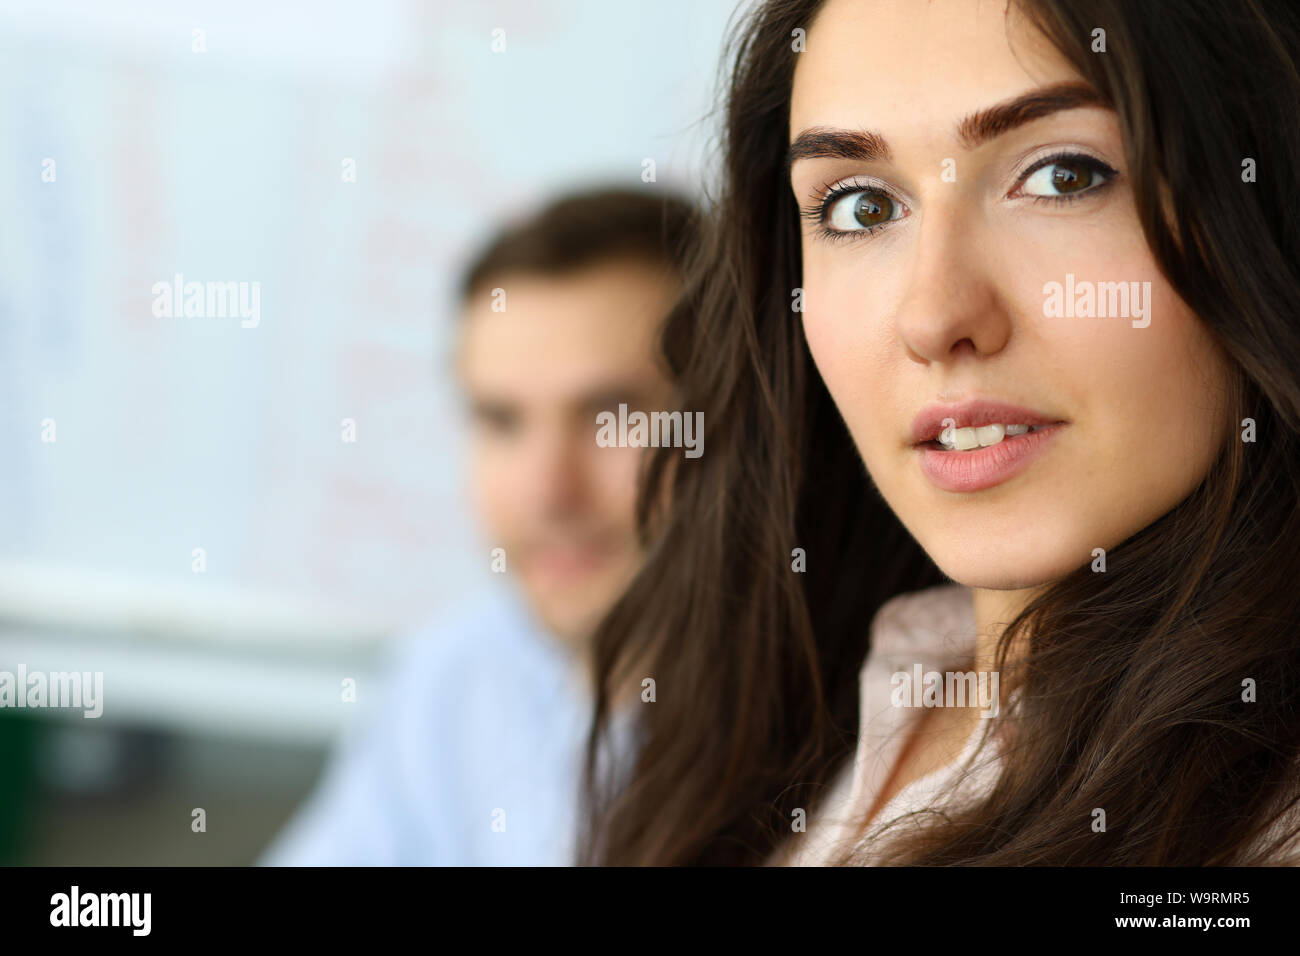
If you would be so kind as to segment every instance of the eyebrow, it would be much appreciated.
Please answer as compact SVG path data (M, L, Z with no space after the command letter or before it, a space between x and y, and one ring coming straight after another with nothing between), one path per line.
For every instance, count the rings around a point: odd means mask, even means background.
M1061 111L1089 107L1110 108L1111 104L1091 86L1076 82L1068 82L1038 89L968 115L957 124L956 133L963 146L969 150L1027 123ZM851 159L866 162L891 159L891 153L886 138L873 131L815 127L802 132L789 147L786 162L787 172L799 159L814 158Z

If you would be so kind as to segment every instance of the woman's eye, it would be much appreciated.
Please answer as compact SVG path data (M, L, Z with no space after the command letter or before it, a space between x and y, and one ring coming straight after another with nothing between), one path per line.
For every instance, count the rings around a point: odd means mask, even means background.
M845 232L869 230L896 219L902 218L903 207L886 194L877 190L853 191L832 201L827 212L826 223L834 231Z
M1098 186L1109 180L1114 173L1095 161L1060 159L1046 164L1033 172L1026 178L1020 191L1031 196L1051 198L1081 193Z

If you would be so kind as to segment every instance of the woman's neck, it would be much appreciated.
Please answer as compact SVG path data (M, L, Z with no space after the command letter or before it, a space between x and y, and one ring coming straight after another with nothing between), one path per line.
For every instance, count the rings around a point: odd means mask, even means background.
M1043 588L1037 587L1015 590L972 589L974 617L976 628L976 669L992 671L995 666L997 645L1006 627ZM1024 646L1024 639L1020 637L1008 652L1008 665L1017 660Z

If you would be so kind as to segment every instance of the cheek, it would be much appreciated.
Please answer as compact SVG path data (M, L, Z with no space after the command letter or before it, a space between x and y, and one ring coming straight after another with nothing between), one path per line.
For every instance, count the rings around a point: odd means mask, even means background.
M1159 271L1134 222L1123 230L1113 223L1107 241L1067 247L1044 241L1022 251L1034 258L1034 284L1017 285L1022 319L1016 330L1027 347L1039 382L1050 382L1062 409L1078 422L1083 455L1072 483L1082 490L1092 486L1104 498L1115 519L1126 522L1129 534L1174 506L1203 478L1227 433L1225 398L1230 365L1206 328L1178 296ZM1042 281L1063 282L1068 272L1078 280L1123 282L1141 296L1147 314L1103 317L1043 316Z
M522 498L517 492L522 469L515 466L510 446L504 443L479 440L472 452L470 475L470 493L481 521L495 537L508 537L512 528L517 524L516 512Z
M1110 489L1116 512L1138 526L1157 518L1184 497L1203 479L1228 433L1226 391L1229 374L1227 362L1201 323L1167 286L1153 284L1152 325L1143 329L1119 327L1086 354L1095 374L1091 403L1096 410L1094 434L1096 467L1100 482Z
M805 307L801 318L804 334L817 370L844 419L861 455L870 467L879 443L901 440L893 427L898 397L890 393L894 366L890 346L896 339L888 321L890 301L894 291L863 268L828 267L817 263L814 255L812 264L805 264Z
M601 518L612 525L621 526L625 529L634 528L639 468L643 458L643 450L633 447L599 449L590 471L593 478L593 507L599 510Z

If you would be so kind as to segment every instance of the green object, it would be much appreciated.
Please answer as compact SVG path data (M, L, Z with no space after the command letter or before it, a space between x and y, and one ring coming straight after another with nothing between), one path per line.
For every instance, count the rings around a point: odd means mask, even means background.
M20 862L34 821L35 765L38 738L43 729L40 719L24 714L17 714L10 710L0 710L0 865L13 865Z

